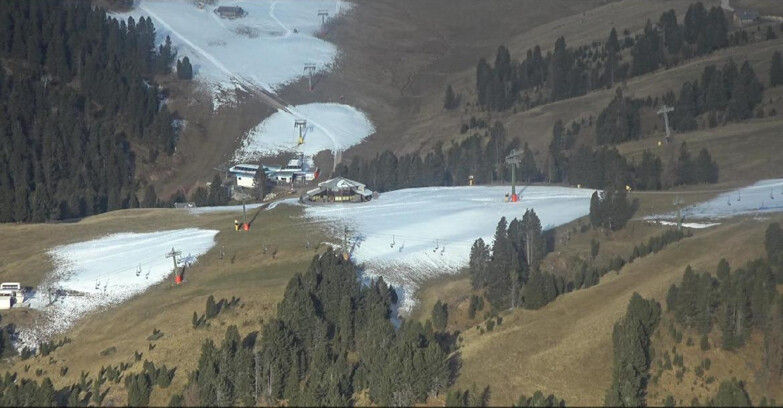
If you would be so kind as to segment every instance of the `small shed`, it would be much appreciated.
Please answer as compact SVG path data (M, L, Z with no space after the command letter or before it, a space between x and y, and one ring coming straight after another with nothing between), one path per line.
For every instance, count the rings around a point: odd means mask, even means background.
M0 284L0 292L9 292L12 299L12 304L19 304L24 302L24 290L19 282L4 282Z
M174 207L178 209L196 208L198 206L193 202L176 202L178 203L174 203Z
M337 177L320 183L317 188L307 191L306 194L300 197L300 201L307 202L364 202L373 199L373 192L366 188L364 184L341 177Z
M0 290L0 310L4 310L11 309L13 302L14 297L11 291L8 291Z
M241 7L237 6L221 6L216 9L216 13L221 16L219 17L232 19L241 17L245 15L245 11Z
M735 26L740 27L754 24L760 21L761 17L759 12L754 10L745 10L735 9L733 15L733 22Z

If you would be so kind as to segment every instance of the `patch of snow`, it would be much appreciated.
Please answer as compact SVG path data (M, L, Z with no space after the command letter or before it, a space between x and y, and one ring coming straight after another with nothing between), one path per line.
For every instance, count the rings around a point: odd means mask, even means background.
M309 156L314 155L323 150L340 151L357 144L375 132L374 126L362 112L350 106L333 103L313 103L287 107L291 113L280 110L264 120L248 133L241 148L235 153L235 160L239 162L290 151L300 151ZM299 119L307 119L304 144L298 146L299 129L294 127L294 122Z
M682 227L697 229L701 229L708 228L713 226L720 225L720 223L693 223L683 222ZM660 220L656 220L656 222L662 225L669 226L676 226L678 222L672 221Z
M513 203L504 202L504 195L511 190L509 186L476 186L472 187L438 187L406 189L384 193L368 203L306 206L305 216L332 226L334 235L341 237L344 226L348 226L351 236L352 257L363 269L365 278L381 276L397 289L400 300L400 311L409 312L416 302L413 295L421 282L438 275L455 273L468 264L470 249L476 239L482 238L487 244L491 244L496 226L501 217L505 216L508 222L515 218L521 218L528 207L534 209L545 229L553 228L588 214L590 198L594 190L559 187L532 186L523 189L521 202Z
M196 215L216 213L233 212L242 213L242 205L232 205L230 206L219 206L199 207L189 208L188 211L192 214ZM249 211L269 204L265 209L266 212L273 209L280 204L293 205L298 205L299 199L295 197L293 198L288 198L274 201L270 203L258 203L246 204L246 210Z
M337 54L337 48L332 44L314 36L321 27L320 9L328 9L330 19L350 9L351 4L340 0L238 0L217 2L200 9L190 0L141 0L135 9L127 13L113 14L118 18L126 19L131 16L138 20L142 16L152 17L156 28L156 43L162 43L169 35L180 59L186 56L190 59L195 78L203 83L217 96L221 91L239 88L262 88L271 92L303 76L304 63L315 63L317 72L327 70L333 63ZM235 19L222 19L213 11L221 5L240 6L246 11L246 16ZM217 103L225 103L225 97Z
M783 212L783 179L761 180L751 185L730 192L724 193L711 200L693 205L683 209L682 214L686 220L693 219L718 219L744 215L757 215L778 212ZM648 219L667 218L676 220L676 213L671 213L658 216L648 217Z
M30 307L42 310L40 316L30 327L19 327L17 347L37 348L38 344L49 339L54 335L65 331L84 315L121 303L144 291L149 287L165 280L173 272L173 260L164 256L174 247L181 252L180 265L190 266L215 244L214 238L218 230L185 229L145 233L119 233L93 240L56 247L48 251L56 267L34 291L29 303ZM140 264L141 272L136 276Z
M220 206L196 207L187 209L192 214L196 215L213 213L234 212L242 213L243 207L240 203L240 205ZM255 209L265 205L265 203L253 203L251 204L246 204L245 207L247 211Z

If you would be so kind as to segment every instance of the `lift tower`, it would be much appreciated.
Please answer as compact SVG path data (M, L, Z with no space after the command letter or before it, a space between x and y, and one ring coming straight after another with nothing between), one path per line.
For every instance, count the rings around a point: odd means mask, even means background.
M298 145L302 145L304 142L305 133L307 125L307 121L305 120L295 120L294 127L299 129Z
M511 183L512 189L510 200L512 202L518 202L519 198L515 191L516 177L516 170L517 166L521 163L521 156L523 153L523 151L518 151L514 148L505 159L505 164L511 165L512 173Z
M316 64L312 63L305 63L304 66L304 72L308 74L308 80L309 90L312 91L313 89L312 81L316 68Z
M674 108L668 106L664 104L664 105L657 113L664 116L666 136L665 139L667 144L671 141L670 136L670 129L668 117L668 113L673 112Z

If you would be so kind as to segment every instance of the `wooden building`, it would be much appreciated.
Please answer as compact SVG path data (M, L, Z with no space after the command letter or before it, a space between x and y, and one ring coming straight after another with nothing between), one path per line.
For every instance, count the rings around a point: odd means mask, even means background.
M245 15L245 11L241 7L237 6L219 6L215 11L220 17L224 18L228 18L230 19L242 17Z
M334 202L364 202L373 199L373 192L366 188L364 184L341 177L337 177L320 183L317 188L308 191L300 197L300 201L305 202L321 203Z
M761 17L759 12L752 10L742 10L736 9L733 13L733 22L736 27L742 27L754 24L760 21Z

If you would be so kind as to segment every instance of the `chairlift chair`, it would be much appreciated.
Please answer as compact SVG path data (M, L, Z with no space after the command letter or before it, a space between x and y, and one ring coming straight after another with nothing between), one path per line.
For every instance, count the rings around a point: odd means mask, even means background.
M136 276L139 277L141 273L141 266L139 263L139 267L138 265L136 272Z
M404 247L405 243L403 242L399 248L398 251L401 253Z
M96 280L96 284L95 289L98 290L100 289L100 280Z
M394 248L395 242L396 244L395 240L395 236L393 234L393 239L390 245L390 248Z
M434 253L439 249L439 244L438 240L436 240L436 244L433 250L433 254Z

